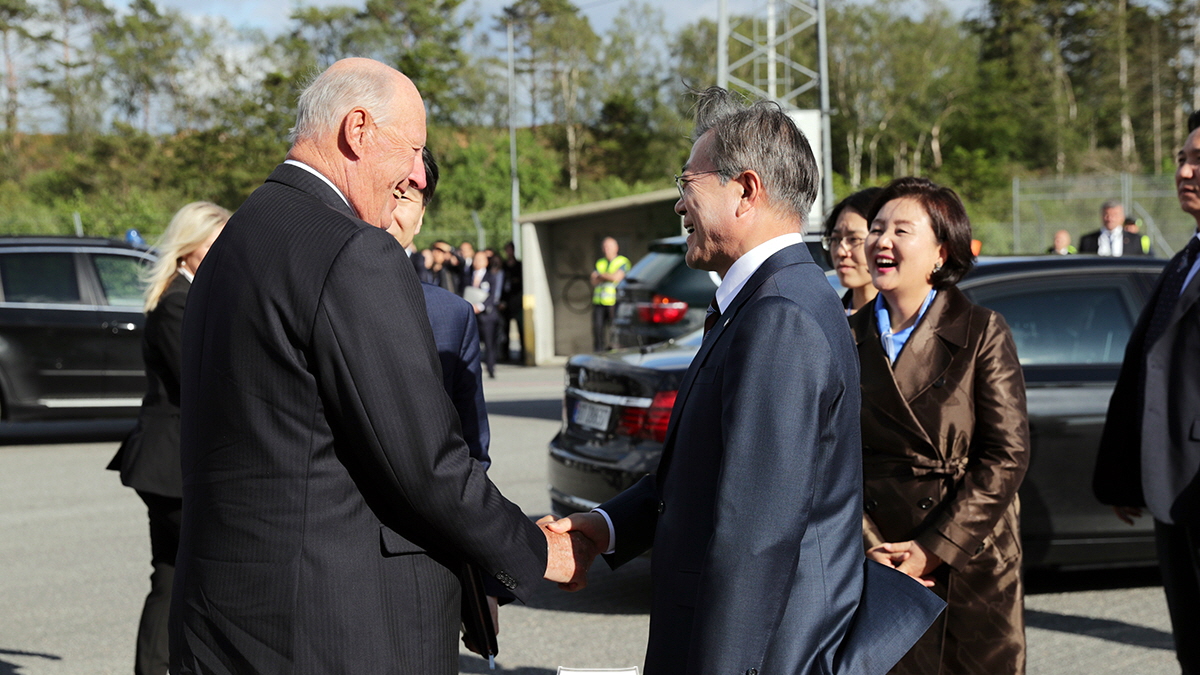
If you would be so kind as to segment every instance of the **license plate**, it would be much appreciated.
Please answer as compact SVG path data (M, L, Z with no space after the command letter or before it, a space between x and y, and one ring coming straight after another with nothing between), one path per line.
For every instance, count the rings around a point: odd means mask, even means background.
M574 420L577 425L588 428L603 431L607 430L611 414L611 407L604 405L595 404L584 401L577 402L574 414Z
M616 318L624 320L628 320L632 318L634 308L633 303L626 302L617 305Z

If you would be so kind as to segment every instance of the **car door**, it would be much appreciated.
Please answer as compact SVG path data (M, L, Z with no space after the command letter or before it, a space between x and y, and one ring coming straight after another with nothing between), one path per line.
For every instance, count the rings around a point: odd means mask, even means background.
M1028 565L1061 565L1097 563L1096 554L1103 550L1104 562L1138 561L1154 554L1146 547L1152 536L1152 525L1146 518L1132 528L1120 522L1109 508L1098 503L1090 489L1095 459L1111 393L1118 375L1125 347L1145 299L1144 274L1129 270L1092 270L1044 274L1019 278L989 278L964 290L975 302L1002 313L1011 328L1025 376L1031 440L1030 467L1020 492L1022 503L1022 535Z
M136 253L102 253L94 252L87 255L89 269L97 282L103 303L100 307L101 325L104 331L104 389L107 406L115 408L138 408L146 388L145 369L141 346L145 317L143 310L144 301L141 274L150 260Z
M0 253L0 356L0 372L3 382L7 419L19 419L39 411L53 415L56 410L70 407L72 400L103 396L104 347L101 320L89 291L78 275L75 253L69 249L13 248Z

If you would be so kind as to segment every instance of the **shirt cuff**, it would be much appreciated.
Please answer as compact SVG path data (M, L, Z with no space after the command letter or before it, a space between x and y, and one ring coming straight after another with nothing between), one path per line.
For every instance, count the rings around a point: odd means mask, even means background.
M610 546L608 550L603 552L604 555L612 555L615 551L615 531L610 516L603 510L599 508L592 509L592 511L602 516L606 523L608 529Z

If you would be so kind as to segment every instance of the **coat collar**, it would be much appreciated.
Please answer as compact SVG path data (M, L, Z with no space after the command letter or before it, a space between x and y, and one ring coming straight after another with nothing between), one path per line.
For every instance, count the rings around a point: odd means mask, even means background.
M756 293L758 288L780 270L789 266L813 262L805 244L795 244L780 250L767 259L751 276L723 313L714 327L704 339L699 350L691 362L680 385L679 393L670 418L664 447L664 451L657 474L660 483L666 472L671 456L680 413L684 406L698 370L702 367L713 347L720 339L725 329L734 319L746 301Z
M360 220L352 208L332 189L319 178L301 168L287 164L279 164L265 182L275 182L301 191L314 197L327 206L349 217Z

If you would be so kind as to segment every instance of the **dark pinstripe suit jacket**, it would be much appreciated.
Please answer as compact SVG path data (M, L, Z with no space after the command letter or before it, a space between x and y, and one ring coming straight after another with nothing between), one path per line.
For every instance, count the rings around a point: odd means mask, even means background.
M240 208L210 252L193 285L184 322L182 416L183 526L171 609L172 673L457 673L458 582L453 573L465 557L520 596L525 597L545 570L546 543L539 529L492 485L460 436L458 419L444 390L420 285L399 244L387 234L357 219L343 201L319 179L297 167L282 165Z

